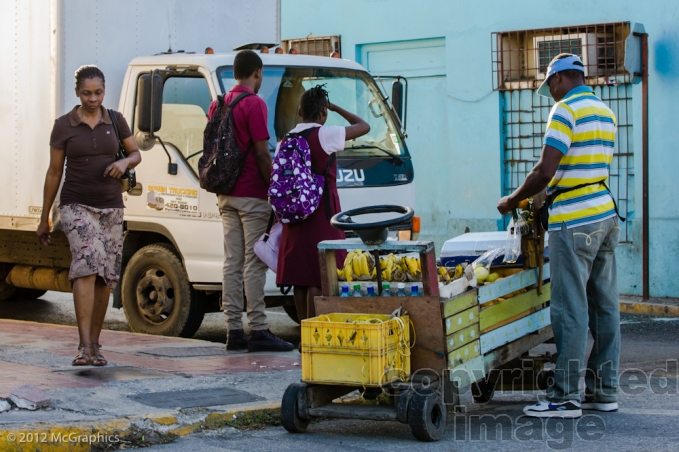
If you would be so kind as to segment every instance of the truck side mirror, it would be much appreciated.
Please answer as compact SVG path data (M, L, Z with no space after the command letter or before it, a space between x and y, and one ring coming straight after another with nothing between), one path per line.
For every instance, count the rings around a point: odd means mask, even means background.
M161 76L154 73L141 75L138 82L137 94L138 98L138 112L137 127L139 131L149 133L151 136L161 128L162 118L163 80Z
M391 96L392 106L395 113L401 122L403 124L403 115L404 93L404 84L398 79L392 83L392 92Z

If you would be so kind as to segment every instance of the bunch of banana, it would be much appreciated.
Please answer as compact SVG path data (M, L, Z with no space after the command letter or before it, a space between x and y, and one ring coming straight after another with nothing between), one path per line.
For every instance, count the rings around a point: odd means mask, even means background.
M368 280L372 279L373 271L375 266L371 255L360 250L354 250L349 252L345 260L343 269L338 269L337 271L339 280L350 282L356 280Z
M456 280L462 277L466 268L468 264L467 263L457 264L454 268L449 268L440 266L438 270L438 278L439 282L443 282L445 284Z
M439 265L438 270L438 280L439 282L443 282L445 284L449 283L451 280L449 273L449 271L444 267Z
M389 254L389 255L380 259L380 267L382 274L382 281L389 282L393 281L395 269L396 270L400 268L400 259L393 254Z
M411 282L420 281L422 280L421 268L421 264L420 259L407 256L401 259L404 268L407 280Z

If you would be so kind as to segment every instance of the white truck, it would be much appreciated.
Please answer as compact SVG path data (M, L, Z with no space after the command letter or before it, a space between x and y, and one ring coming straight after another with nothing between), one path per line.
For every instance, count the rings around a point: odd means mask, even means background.
M127 119L142 151L142 162L137 168L137 187L123 196L126 207L122 278L114 293L114 307L123 308L132 331L190 338L199 327L205 313L221 310L223 232L215 195L201 189L196 173L208 105L234 85L232 66L235 53L204 53L206 46L226 50L247 42L270 43L250 46L261 50L279 43L279 0L217 4L208 0L185 2L139 1L14 0L12 14L2 14L0 32L5 34L2 59L13 62L14 71L3 71L0 78L6 94L2 96L0 130L8 143L1 149L0 182L5 192L0 198L0 299L39 297L46 290L71 291L68 275L71 251L55 217L52 245L41 247L35 235L41 212L43 182L49 159L48 144L53 120L77 104L71 75L80 64L97 63L106 74L106 106L115 106ZM403 83L396 79L391 88L396 105L389 105L382 86L357 63L336 58L272 53L261 53L265 68L263 85L259 93L269 108L270 150L301 118L296 116L299 96L305 89L324 82L333 102L366 118L371 126L370 134L350 143L338 157L340 198L344 210L366 205L397 204L415 207L414 171L400 118L404 98ZM283 295L275 283L275 275L269 272L266 289L267 306L283 306L292 318L296 318L292 297ZM417 227L405 226L403 231L392 231L393 238L410 237ZM333 113L328 124L342 124L342 119Z

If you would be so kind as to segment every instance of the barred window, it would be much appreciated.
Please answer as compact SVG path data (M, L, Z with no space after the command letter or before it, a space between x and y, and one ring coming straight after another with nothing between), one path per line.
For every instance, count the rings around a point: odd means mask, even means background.
M601 85L629 83L632 76L624 69L624 57L625 41L630 33L630 24L626 22L602 24L491 33L491 47L493 74L493 86L494 90L533 89L538 87L544 80L548 65L554 57L561 53L570 53L580 56L585 66L586 81L588 85Z

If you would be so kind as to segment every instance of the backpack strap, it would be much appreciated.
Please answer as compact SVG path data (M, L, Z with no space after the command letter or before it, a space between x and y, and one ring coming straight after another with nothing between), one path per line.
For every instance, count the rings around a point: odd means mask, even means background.
M254 94L247 92L240 93L236 98L227 105L224 102L224 96L218 96L217 100L220 107L221 107L221 111L222 117L225 117L243 98L254 95Z
M232 113L232 110L243 98L254 95L254 93L244 92L239 95L227 105L224 102L224 96L218 96L217 98L219 105L221 109L221 114L222 120L226 118L228 114ZM246 159L251 149L255 143L251 141L248 147L245 152L245 157Z
M306 139L308 139L308 138L313 131L320 129L320 126L316 127L311 127L302 131L297 133L297 135L301 136Z

